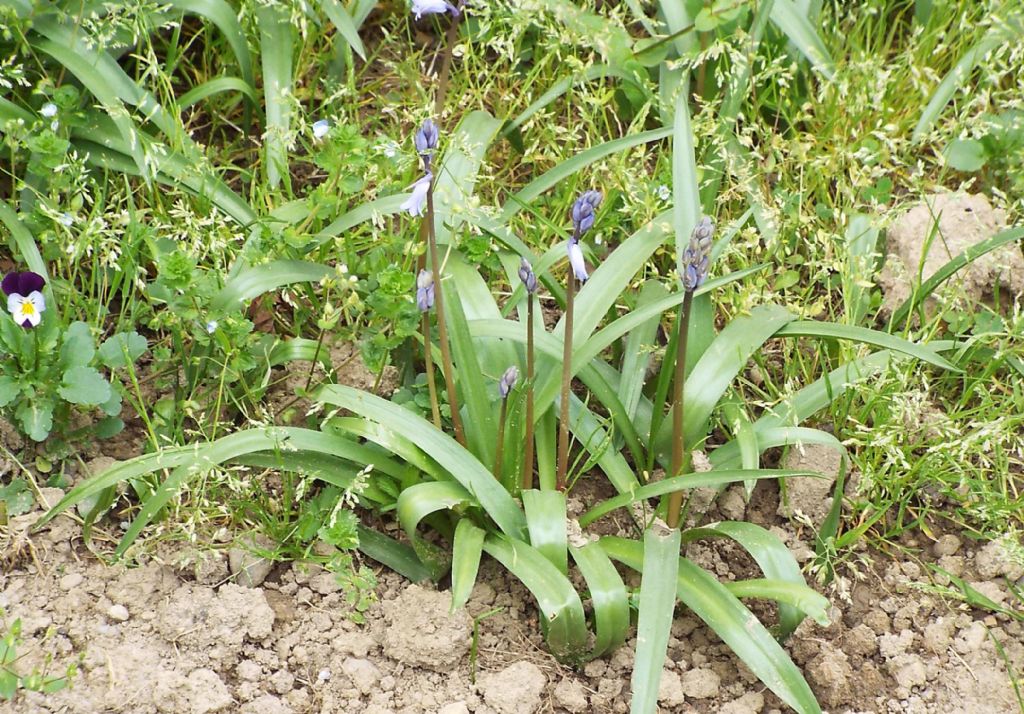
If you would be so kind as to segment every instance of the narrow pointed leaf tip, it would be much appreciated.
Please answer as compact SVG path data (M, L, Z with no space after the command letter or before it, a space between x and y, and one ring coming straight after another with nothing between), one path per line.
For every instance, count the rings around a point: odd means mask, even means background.
M683 286L686 291L693 292L702 286L708 277L714 225L710 218L704 216L693 230L689 244L685 250L683 258L684 268L684 273L682 277Z

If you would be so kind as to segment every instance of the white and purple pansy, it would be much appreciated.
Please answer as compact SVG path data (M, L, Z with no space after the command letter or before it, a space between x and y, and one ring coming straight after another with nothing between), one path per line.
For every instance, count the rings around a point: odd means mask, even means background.
M3 291L8 297L7 307L15 322L25 328L30 328L38 326L42 319L41 314L46 310L45 299L42 293L45 284L44 278L36 273L28 271L8 274L3 280L1 286Z

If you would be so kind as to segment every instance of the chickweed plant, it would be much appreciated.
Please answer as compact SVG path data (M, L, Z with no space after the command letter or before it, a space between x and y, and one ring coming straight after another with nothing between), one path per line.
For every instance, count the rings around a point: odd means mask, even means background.
M976 459L981 444L1016 427L969 397L984 392L991 374L962 377L982 361L1006 371L1002 338L949 334L919 314L920 301L957 269L923 286L896 316L883 320L874 279L881 210L899 200L894 179L923 190L902 168L918 162L918 146L887 131L945 147L949 137L931 137L968 70L988 56L981 95L997 97L1018 53L1007 7L962 3L961 15L979 20L979 49L958 39L945 65L917 73L960 21L938 15L911 19L907 67L890 82L902 99L939 85L925 110L902 103L891 114L875 106L889 15L790 2L724 3L623 3L600 11L562 0L516 5L415 0L407 17L378 13L382 30L373 47L358 34L377 2L243 3L236 14L190 4L188 24L176 6L103 6L77 22L76 5L20 3L3 9L3 40L40 65L0 68L17 101L0 98L0 128L20 175L18 209L0 202L0 216L26 269L45 277L48 263L62 268L56 296L19 281L1 338L15 359L3 367L14 419L48 402L61 419L69 398L99 397L99 383L133 401L147 423L152 451L79 483L43 520L82 503L112 503L126 481L139 499L116 552L122 556L183 492L202 492L210 473L280 470L285 497L240 505L245 519L293 541L292 557L312 557L318 538L336 547L342 573L354 548L416 581L451 579L453 608L466 604L484 553L500 563L535 595L548 647L574 665L620 647L636 627L633 711L653 712L673 614L681 604L703 619L764 684L797 712L820 711L810 689L780 643L807 616L823 622L828 602L808 586L793 556L770 531L746 522L703 523L688 492L810 474L764 468L766 450L803 444L855 446L871 509L906 503L929 470L911 468L903 485L886 470L896 459L942 465L941 437L924 433L912 447L891 437L901 405L924 387L962 403L954 418L975 415L978 429L961 440L981 483L984 468L1017 458L1005 438L987 464ZM333 381L328 344L335 337L358 340L364 360L377 372L394 365L403 382L391 399ZM726 583L681 555L683 543L729 537L750 553L765 577ZM303 374L294 398L314 399L312 411L266 413L273 368L299 360L326 370ZM160 398L151 407L134 377L138 329L160 339L150 350ZM56 301L114 329L115 347L83 361L101 330L59 321ZM840 497L818 537L823 550L848 544L867 529L839 533ZM621 508L633 529L617 536L588 535L591 523ZM356 509L398 519L402 541L360 522ZM778 602L778 622L762 623L743 602L753 598ZM352 606L366 609L370 571L353 569ZM570 518L581 483L607 495ZM927 521L908 507L892 522L900 529ZM100 365L131 386L109 387ZM642 574L638 592L627 585L626 569ZM993 184L1013 189L993 161ZM986 249L1018 239L1012 229Z

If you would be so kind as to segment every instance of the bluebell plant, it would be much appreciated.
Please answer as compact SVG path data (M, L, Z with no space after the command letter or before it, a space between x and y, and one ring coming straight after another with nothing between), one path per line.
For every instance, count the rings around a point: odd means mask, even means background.
M556 485L559 491L564 491L567 483L569 443L569 401L571 382L571 371L573 328L573 304L577 281L584 282L588 279L588 275L580 241L586 232L592 228L596 220L596 211L603 199L603 194L596 190L589 190L578 196L571 209L571 218L573 226L573 232L567 244L567 253L570 269L567 281L563 344L562 382L561 387L559 432L557 458Z
M538 281L531 264L526 258L522 258L518 272L519 277L527 294L527 358L525 423L525 444L521 484L524 490L531 489L533 485L534 447L534 391L535 369L534 334L534 311L535 297L538 287Z
M461 417L449 344L443 290L438 284L442 276L434 222L433 187L433 174L430 169L434 152L438 145L440 133L435 123L428 117L414 134L414 145L424 164L425 175L412 186L413 192L400 208L408 211L411 216L423 218L421 232L426 234L429 267L425 271L422 259L417 280L417 303L423 313L423 335L426 359L430 360L431 347L428 310L436 303L436 309L439 346L442 358L442 367L455 435L459 443L466 446L466 439ZM431 403L434 411L435 424L440 425L440 413L435 393ZM428 380L433 391L432 363L428 361ZM429 299L430 306L423 309Z
M677 345L673 386L672 411L673 417L672 448L669 476L679 476L691 470L691 458L690 445L685 444L684 421L684 389L688 332L694 291L701 287L708 277L714 225L710 218L704 216L692 231L690 240L683 254L683 273L680 278L684 292L684 297L677 319ZM668 499L667 524L673 528L678 527L681 518L683 491L676 491Z

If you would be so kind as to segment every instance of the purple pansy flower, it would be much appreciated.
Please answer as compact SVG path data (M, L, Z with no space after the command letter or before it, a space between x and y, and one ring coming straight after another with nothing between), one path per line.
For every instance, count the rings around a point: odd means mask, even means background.
M0 286L8 298L7 306L16 323L26 328L37 327L41 321L41 313L46 310L45 299L41 291L45 285L45 281L43 277L33 272L14 272L6 276Z

